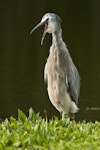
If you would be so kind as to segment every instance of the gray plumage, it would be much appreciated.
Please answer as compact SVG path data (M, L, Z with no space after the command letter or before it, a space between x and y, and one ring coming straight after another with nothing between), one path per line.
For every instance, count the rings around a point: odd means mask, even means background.
M50 101L61 114L63 119L66 114L70 114L70 117L73 117L74 113L76 113L78 110L77 103L78 105L78 100L80 89L80 79L79 74L74 64L67 48L64 42L63 41L62 36L61 21L60 17L53 13L46 13L43 17L40 23L36 26L35 26L31 32L31 33L40 26L44 24L45 24L45 27L41 42L42 45L43 43L44 38L47 32L52 34L52 44L50 48L50 53L45 66L44 73L44 78L47 84L47 88Z

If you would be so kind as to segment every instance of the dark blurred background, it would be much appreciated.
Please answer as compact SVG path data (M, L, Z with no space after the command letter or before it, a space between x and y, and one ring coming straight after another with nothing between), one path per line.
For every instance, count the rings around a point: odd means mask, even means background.
M77 120L96 120L100 121L100 0L94 0L82 1L78 0L74 1L70 0L49 0L51 1L44 0L40 1L36 0L5 0L0 2L0 118L4 118L10 116L17 116L18 107L27 114L30 107L34 107L33 108L35 112L40 112L43 117L45 108L48 114L48 118L50 118L55 115L55 116L59 116L58 111L53 107L48 98L46 87L43 80L43 69L46 62L49 52L49 48L51 44L51 36L47 34L42 47L40 44L40 42L43 31L43 26L36 31L30 37L29 33L33 27L40 21L42 16L47 12L53 12L59 15L62 19L63 38L67 45L74 62L78 69L81 77L81 92L79 100L79 104L80 110L76 116Z

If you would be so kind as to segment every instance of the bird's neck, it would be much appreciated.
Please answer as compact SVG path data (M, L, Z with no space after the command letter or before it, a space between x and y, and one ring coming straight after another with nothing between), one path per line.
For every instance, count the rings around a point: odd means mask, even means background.
M55 44L57 44L61 41L63 41L62 36L62 31L57 32L53 33L52 34L52 42L53 46Z

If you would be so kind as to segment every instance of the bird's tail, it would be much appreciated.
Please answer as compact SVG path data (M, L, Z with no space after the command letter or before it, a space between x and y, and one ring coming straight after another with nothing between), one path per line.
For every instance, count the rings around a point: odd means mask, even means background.
M77 113L79 109L77 105L76 106L75 102L72 101L71 104L70 109L70 113L75 114L73 113Z

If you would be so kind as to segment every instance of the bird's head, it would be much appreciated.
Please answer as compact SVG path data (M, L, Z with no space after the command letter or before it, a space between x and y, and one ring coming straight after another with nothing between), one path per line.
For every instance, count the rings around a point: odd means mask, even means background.
M39 22L41 23L39 23L31 30L30 34L32 34L32 32L33 32L39 27L43 25L45 25L43 35L41 41L41 46L43 43L43 41L45 37L46 33L55 33L61 29L61 24L60 26L61 21L60 17L57 15L53 13L47 13L41 18L43 19Z

